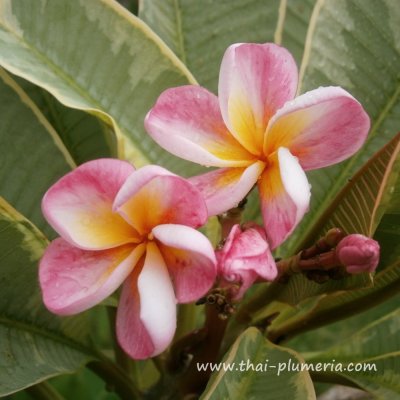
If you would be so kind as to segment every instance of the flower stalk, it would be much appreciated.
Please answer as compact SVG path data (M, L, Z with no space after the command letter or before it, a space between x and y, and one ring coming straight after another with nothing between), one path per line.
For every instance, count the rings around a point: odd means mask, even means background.
M181 390L183 395L196 394L200 394L204 389L208 381L211 371L199 371L197 367L199 363L214 363L219 359L221 343L223 339L227 325L228 319L220 319L220 312L215 305L207 304L206 307L206 319L204 327L201 333L201 341L197 342L192 348L191 357L191 361L181 379Z
M282 285L287 284L292 275L301 273L314 282L322 284L330 279L341 279L352 273L371 272L370 267L371 251L373 255L374 261L379 255L379 247L376 242L361 235L350 235L346 236L339 228L332 228L320 239L310 247L301 251L297 254L286 259L280 260L276 263L279 273L278 279L259 291L248 301L239 308L235 316L235 324L237 329L246 325L250 324L255 314L275 299L278 294L282 289ZM350 248L346 245L350 240L352 244L351 249L352 262L355 258L365 262L365 269L359 267L356 272L350 269L345 263L340 251L343 247ZM361 245L357 247L353 245L355 239ZM365 250L365 243L369 243ZM375 268L378 263L374 263Z
M247 198L244 198L238 205L237 207L229 209L227 212L218 215L218 220L221 226L221 245L225 241L232 229L235 224L240 224L243 212L247 203Z

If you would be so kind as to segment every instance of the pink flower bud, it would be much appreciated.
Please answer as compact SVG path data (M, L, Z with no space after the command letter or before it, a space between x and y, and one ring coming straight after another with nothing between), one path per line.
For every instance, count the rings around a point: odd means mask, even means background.
M366 272L373 272L376 268L379 262L380 247L378 242L360 234L351 234L341 240L336 249L336 253L339 260L346 268L347 272L351 274L356 274Z
M269 281L274 280L277 276L277 268L269 247L264 230L259 226L255 224L247 224L242 228L238 225L234 225L222 249L216 252L218 267L218 272L224 283L237 283L241 286L235 297L236 300L240 299L248 288L259 278Z

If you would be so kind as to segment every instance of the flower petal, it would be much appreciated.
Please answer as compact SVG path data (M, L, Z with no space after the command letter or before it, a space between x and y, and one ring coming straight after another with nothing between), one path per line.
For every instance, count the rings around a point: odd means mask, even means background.
M265 141L265 155L271 154L280 147L289 148L292 154L299 158L300 163L304 170L309 170L323 167L337 163L347 158L356 152L363 144L367 136L370 125L369 118L360 103L344 90L338 87L325 87L308 92L285 104L270 121Z
M83 249L92 250L109 248L132 242L137 242L137 232L117 214L112 211L112 203L119 189L134 169L128 162L112 159L100 159L83 164L57 181L47 192L42 201L43 214L52 227L67 241Z
M226 168L217 170L190 178L189 181L199 189L206 202L209 216L217 215L237 206L242 199L248 194L256 183L265 166L263 162L258 161L246 168Z
M133 225L140 234L149 234L152 228L160 224L169 223L173 223L182 224L194 227L198 227L204 224L207 219L207 209L204 201L198 189L193 186L190 182L160 167L154 166L146 166L131 174L121 189L116 198L114 204L114 209L130 223Z
M264 172L258 184L261 198L261 205L264 223L271 249L275 248L285 240L292 232L308 210L310 198L310 187L306 176L297 159L285 148L279 148L269 159L269 164L267 168Z
M181 225L166 224L155 227L152 232L155 238L159 241L158 245L174 282L176 297L179 303L185 303L194 301L205 295L212 286L216 277L216 263L215 254L212 246L208 239L201 233L192 228Z
M135 171L130 178L126 180L118 192L114 200L113 209L116 210L129 200L147 184L153 179L160 176L177 176L166 169L156 165L148 165Z
M130 273L145 250L144 245L133 246L128 244L114 249L95 251L82 250L72 246L62 238L58 238L51 243L46 250L40 262L39 271L39 278L45 304L48 309L54 313L62 315L68 315L78 313L94 306L113 293L122 283Z
M182 86L164 91L146 117L145 122L146 129L152 138L162 147L171 153L184 159L208 166L245 166L250 164L253 157L237 142L227 129L222 119L217 97L205 89L197 86Z
M341 264L345 266L347 272L350 274L367 273L365 272L373 273L379 264L380 252L380 247L378 242L361 234L350 234L342 239L336 247L336 255Z
M273 280L277 277L278 271L273 257L269 248L264 229L253 223L248 223L242 229L239 224L233 226L228 236L222 249L217 252L218 267L219 275L227 282L236 282L240 283L240 287L235 296L236 301L240 299L251 285L259 278L269 281Z
M222 251L223 257L221 260L222 264L229 261L229 265L224 265L224 274L235 273L235 271L250 270L256 272L258 276L266 280L272 280L276 278L278 271L263 230L258 225L249 223L242 232L240 225L234 225L227 239Z
M155 243L148 243L146 256L142 268L135 269L124 285L117 314L117 337L122 348L134 359L144 359L158 355L166 349L172 340L176 329L176 302L171 280L163 259Z
M298 77L296 64L290 53L282 47L271 43L265 44L236 44L229 47L226 51L222 61L219 80L219 98L222 115L226 124L234 136L247 150L256 155L261 155L262 151L265 131L269 120L284 103L294 97L296 90Z

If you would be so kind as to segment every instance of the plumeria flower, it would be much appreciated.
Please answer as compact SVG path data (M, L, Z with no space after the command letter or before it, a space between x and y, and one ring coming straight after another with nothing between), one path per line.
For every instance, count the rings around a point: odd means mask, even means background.
M294 99L298 81L297 67L293 58L287 50L274 44L236 44L229 47L223 57L219 78L218 97L199 86L185 86L169 89L163 92L147 116L145 122L146 129L156 142L174 155L207 166L220 167L216 170L196 177L191 180L202 192L205 197L210 215L218 214L236 206L257 183L260 195L263 218L271 248L278 246L294 229L308 209L310 198L310 187L304 172L337 163L349 157L359 149L365 140L370 124L368 116L358 101L340 87L325 87L310 91Z
M216 252L217 262L218 274L222 280L222 285L238 284L239 289L233 298L238 301L250 286L259 279L267 281L272 281L277 277L278 271L267 241L264 229L253 223L249 223L241 227L238 225L234 225L226 240L222 249Z
M61 237L54 240L49 246L40 262L39 277L45 305L52 312L62 315L75 314L96 305L111 294L124 282L117 314L116 330L120 345L132 358L141 359L160 354L171 343L176 327L176 302L182 303L195 301L206 293L213 284L216 274L216 262L213 249L207 238L193 228L203 225L207 218L206 205L198 190L185 180L160 167L149 166L136 170L127 162L111 159L99 159L82 165L63 177L48 190L43 199L42 206L44 216Z
M380 253L380 247L378 242L361 234L350 234L340 241L336 249L336 255L341 264L345 266L346 270L349 274L357 274L366 272L371 273L375 271L379 263Z

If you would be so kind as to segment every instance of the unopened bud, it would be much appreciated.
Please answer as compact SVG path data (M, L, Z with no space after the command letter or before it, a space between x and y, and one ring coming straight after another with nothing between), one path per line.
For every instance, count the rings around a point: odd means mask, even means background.
M326 234L324 239L325 239L326 244L331 248L332 248L338 245L338 244L345 236L345 234L338 228L331 228Z
M376 268L379 262L380 247L378 242L365 236L358 234L351 234L341 240L336 249L336 254L340 262L346 267L346 271L351 274L356 274L366 272L373 272Z

